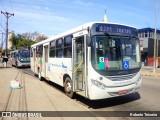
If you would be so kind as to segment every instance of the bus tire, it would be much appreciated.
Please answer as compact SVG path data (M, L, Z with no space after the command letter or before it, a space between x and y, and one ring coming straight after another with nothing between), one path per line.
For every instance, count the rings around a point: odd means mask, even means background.
M42 80L42 78L40 70L38 68L38 77L41 82Z
M18 68L18 62L16 60L16 68Z
M72 90L72 82L70 78L71 77L66 77L65 79L64 86L64 90L66 94L68 97L73 98L74 92Z

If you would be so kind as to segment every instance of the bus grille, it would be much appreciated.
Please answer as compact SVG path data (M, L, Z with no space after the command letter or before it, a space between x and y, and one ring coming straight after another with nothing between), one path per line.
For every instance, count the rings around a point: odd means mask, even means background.
M118 76L104 76L107 78L113 81L120 81L132 79L137 73L135 73L133 74L124 75Z

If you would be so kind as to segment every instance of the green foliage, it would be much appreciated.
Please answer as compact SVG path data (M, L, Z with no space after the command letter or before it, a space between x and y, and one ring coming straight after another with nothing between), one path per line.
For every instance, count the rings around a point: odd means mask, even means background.
M13 33L11 36L10 40L12 44L11 49L17 49L17 45L19 40L18 35L17 36Z
M37 43L38 42L39 42L43 40L47 39L47 37L43 35L39 36L36 38Z
M30 47L31 45L36 43L37 42L33 41L30 39L28 39L32 37L28 37L26 32L26 34L21 34L23 35L19 34L15 35L13 32L10 39L12 45L11 48L11 50L18 49L30 49Z

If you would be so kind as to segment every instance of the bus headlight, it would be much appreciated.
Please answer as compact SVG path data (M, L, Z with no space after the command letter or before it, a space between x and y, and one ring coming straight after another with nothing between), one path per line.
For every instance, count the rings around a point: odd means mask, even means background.
M92 84L104 90L108 89L107 88L107 86L100 82L96 80L91 79Z
M142 79L140 76L139 78L135 83L136 84L140 83L138 82L142 80Z

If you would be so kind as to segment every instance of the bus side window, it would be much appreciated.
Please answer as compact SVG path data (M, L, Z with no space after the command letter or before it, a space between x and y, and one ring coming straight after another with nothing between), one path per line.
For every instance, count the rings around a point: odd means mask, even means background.
M16 58L16 52L14 52L14 58Z
M62 58L63 53L62 49L63 51L63 39L61 38L62 39L58 39L56 42L56 57L58 58Z
M15 58L18 58L18 53L15 53Z
M62 49L57 49L56 52L56 57L61 58L62 56Z
M64 38L64 45L63 54L64 58L71 58L72 56L72 36L71 35Z
M49 56L51 57L55 57L55 41L51 41L53 42L50 42L50 51Z
M40 45L36 47L36 57L39 57L37 58L42 57L43 57L43 45Z

